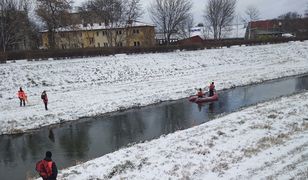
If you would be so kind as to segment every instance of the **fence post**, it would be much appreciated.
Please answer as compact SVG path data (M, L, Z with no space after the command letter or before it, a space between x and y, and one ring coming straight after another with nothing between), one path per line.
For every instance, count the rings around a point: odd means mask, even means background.
M0 53L0 64L3 64L1 63L5 64L7 60L7 56L6 53Z

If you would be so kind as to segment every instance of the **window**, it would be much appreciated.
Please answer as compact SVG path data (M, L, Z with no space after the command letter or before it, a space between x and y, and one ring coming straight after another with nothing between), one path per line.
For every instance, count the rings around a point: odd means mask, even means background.
M116 31L117 36L118 35L122 34L122 31Z
M138 41L136 42L134 42L134 46L137 47L141 46L140 45L140 42Z
M118 48L119 47L122 47L123 46L122 42L121 42L117 43Z
M139 29L133 29L133 34L139 34Z
M94 44L94 38L89 38L89 42L90 46L92 44Z
M104 47L108 47L108 43L104 43Z
M100 47L100 43L99 42L97 46Z
M97 36L99 36L99 31L96 32Z

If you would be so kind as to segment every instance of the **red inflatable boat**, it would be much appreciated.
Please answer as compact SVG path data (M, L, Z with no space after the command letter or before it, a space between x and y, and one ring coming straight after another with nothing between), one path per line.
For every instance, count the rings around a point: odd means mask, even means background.
M189 97L189 101L197 103L201 103L210 102L217 101L218 99L218 95L216 92L213 96L209 97L205 96L200 98L201 97L195 96L197 95Z

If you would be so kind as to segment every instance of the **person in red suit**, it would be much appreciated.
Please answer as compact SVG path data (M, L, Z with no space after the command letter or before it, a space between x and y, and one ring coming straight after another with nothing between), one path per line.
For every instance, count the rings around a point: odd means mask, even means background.
M214 82L212 82L209 87L209 97L212 97L214 95L215 87Z

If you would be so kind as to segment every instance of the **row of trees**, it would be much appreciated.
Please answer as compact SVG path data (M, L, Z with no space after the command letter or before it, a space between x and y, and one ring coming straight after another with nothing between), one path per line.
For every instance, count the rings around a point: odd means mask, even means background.
M140 0L89 0L83 3L78 9L79 14L77 19L70 13L72 8L72 1L66 0L38 0L38 7L36 10L37 15L39 16L44 23L48 32L49 45L51 49L56 48L55 33L58 28L63 27L71 26L71 28L74 24L83 23L85 24L90 23L97 23L104 22L109 28L124 27L128 27L131 22L135 21L140 18L143 13L141 7ZM110 45L116 45L117 43L122 41L123 35L121 35L107 31L107 38Z
M135 21L142 16L143 12L141 7L140 0L88 0L79 7L78 11L81 15L84 21L89 22L96 19L105 22L110 28L128 26L130 22ZM192 3L188 0L153 0L149 10L152 19L157 27L158 31L163 32L166 42L170 42L171 34L178 33L186 37L189 36L189 29L193 26ZM1 15L1 47L3 51L14 46L14 43L21 42L20 38L30 36L25 36L25 30L21 31L19 30L27 28L33 29L29 18L30 0L1 0L1 13L9 13L6 15ZM50 48L56 48L55 34L57 29L61 27L65 27L74 23L70 12L72 12L72 0L38 0L34 9L35 13L43 23L48 35L49 44ZM206 20L210 25L214 34L214 38L221 38L222 30L226 27L233 21L235 10L236 0L209 0L204 16ZM111 33L107 36L111 43L117 39L113 33ZM27 22L22 29L20 22ZM20 14L23 19L14 17ZM10 14L15 13L15 16Z
M33 23L36 19L31 21L29 16L35 14L43 24L43 29L47 30L50 48L56 48L55 34L58 28L79 23L89 23L93 21L99 22L103 22L111 28L129 26L130 22L138 20L144 13L141 7L140 0L89 0L84 2L77 10L84 22L77 21L72 15L72 6L73 0L0 0L0 47L3 51L12 48L21 42L28 42L22 38L35 39L33 35L38 34L37 24ZM153 0L148 9L152 20L156 26L158 31L162 32L166 41L169 42L172 35L176 33L185 37L189 36L189 29L193 27L192 2L189 0ZM224 32L233 22L236 14L235 10L236 6L236 0L208 0L204 10L203 16L206 25L213 34L214 39L218 39L222 38ZM260 14L256 7L248 7L243 18L244 23L248 23L249 21L258 19ZM115 42L118 37L112 33L107 35L110 42ZM292 14L286 14L284 18L293 18L298 15Z
M13 49L22 49L15 47L22 42L26 42L35 46L38 47L38 43L30 42L29 40L38 39L39 30L37 27L41 26L41 30L46 30L48 34L48 43L51 49L56 48L56 38L57 29L62 27L73 26L81 22L79 18L74 17L74 13L72 13L73 6L72 8L73 0L0 0L0 47L3 52ZM140 2L140 0L88 0L78 8L78 12L85 23L89 23L94 19L98 20L96 23L104 21L111 28L128 25L131 22L136 20L141 17L142 13ZM111 42L116 38L114 33L107 34ZM30 18L30 16L35 16L35 18ZM35 33L36 38L32 37ZM27 38L24 41L23 38ZM28 44L28 49L30 49Z
M120 34L115 33L111 31L106 31L107 35L107 38L109 45L115 45L123 40L124 35L128 36L127 26L128 28L131 24L131 23L135 21L141 17L143 13L140 2L140 0L90 0L82 4L82 6L78 8L78 10L84 21L89 23L90 22L95 23L103 21L106 26L112 29L119 27L124 27L125 31Z
M29 15L29 11L31 8L31 2L28 0L1 0L0 3L0 47L3 52L7 50L25 47L35 45L38 41L37 36L37 28L34 23L30 21ZM27 34L27 36L24 35Z

